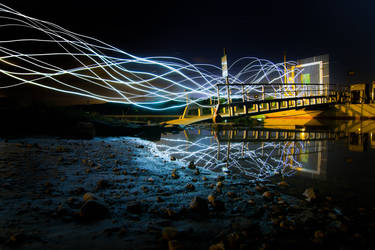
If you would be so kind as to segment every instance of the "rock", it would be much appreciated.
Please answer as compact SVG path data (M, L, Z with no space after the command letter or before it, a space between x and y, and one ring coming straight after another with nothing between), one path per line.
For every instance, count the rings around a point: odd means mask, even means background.
M332 197L331 196L327 196L325 197L327 201L332 201Z
M324 238L324 233L322 231L318 230L314 232L314 238L316 239L320 239Z
M176 216L176 212L169 208L165 209L164 208L164 212L165 212L167 216L171 218Z
M188 167L190 169L196 169L196 167L194 161L190 161Z
M263 193L262 196L267 199L272 199L274 195L273 194L272 192L268 191L267 191Z
M221 201L216 199L213 195L209 195L207 201L208 199L208 201L212 206L215 210L220 211L221 211L225 210L225 206L224 202Z
M337 219L337 217L334 213L330 212L330 214L329 212L327 216L332 219L335 220Z
M230 198L234 198L238 196L233 192L227 192L227 196Z
M225 176L218 176L217 179L217 181L223 181L225 178Z
M219 188L223 186L223 184L220 180L218 183L217 181L216 187L220 187Z
M164 200L159 196L157 196L156 199L157 202L163 202Z
M250 190L248 190L245 192L249 195L254 195L255 193Z
M247 201L248 204L253 205L255 204L255 201L251 199Z
M83 196L83 200L86 201L93 200L97 200L97 198L94 194L87 192L89 193L85 193Z
M209 250L225 250L225 247L223 242L219 242L219 243L211 245L209 248Z
M207 181L207 177L203 176L202 179L203 181Z
M60 145L56 147L56 152L65 152L66 151L64 147Z
M208 195L208 202L212 204L214 203L215 199L216 198L212 195Z
M85 202L80 209L80 216L86 219L100 219L104 218L108 214L108 210L106 206L102 204L97 201L93 200L89 200Z
M168 249L171 250L179 250L183 249L183 245L179 242L176 240L171 240L169 241L168 242Z
M258 185L257 183L256 188L255 186L256 191L261 192L264 190L264 186Z
M18 246L28 241L31 237L22 232L18 232L20 233L17 233L10 235L9 239L6 241L6 245L11 246L11 247Z
M278 183L278 186L281 187L286 187L290 185L285 181L282 181Z
M195 186L194 185L189 183L189 184L186 185L186 189L189 191L194 191L195 190Z
M142 208L140 203L135 201L131 201L133 202L128 202L127 205L127 211L131 213L135 213L138 214L142 212Z
M303 194L303 196L307 197L306 198L306 201L310 201L309 202L317 198L315 192L313 188L309 188L305 190Z
M97 184L96 189L98 190L108 188L110 185L109 181L104 179L100 180L97 182Z
M127 233L127 229L124 227L120 228L120 229L118 233L119 236L123 236Z
M176 158L173 156L171 156L170 159L172 161L176 161Z
M162 237L164 240L168 240L169 241L175 239L178 233L177 229L173 227L164 227L162 230Z
M286 204L286 202L284 200L280 199L278 199L277 204L282 205Z
M221 211L225 210L225 205L223 201L218 200L214 200L214 201L215 202L211 203L213 207L216 211Z
M74 208L78 208L80 207L82 203L81 200L78 199L74 197L69 197L66 201L66 203L70 206L68 207Z
M53 186L50 182L47 182L43 185L47 188L49 188Z
M144 193L148 193L149 190L146 186L142 186L141 189L142 189Z
M171 175L173 179L178 179L179 177L179 176L176 172L176 170L173 170Z
M208 211L208 202L207 200L197 196L193 198L193 199L190 203L190 209L195 212L202 214L206 214Z
M57 207L56 212L58 216L64 217L68 216L69 217L73 215L74 213L70 206L69 206L66 202L62 204Z
M70 190L70 194L73 194L80 195L84 193L85 193L85 189L82 187L77 187L77 188L71 191Z
M103 233L107 235L108 237L112 235L112 234L120 231L122 229L119 227L109 227L111 228L107 228L103 230Z
M194 173L195 175L199 175L200 173L200 172L197 168L196 171Z
M235 232L231 233L226 236L226 241L228 245L229 249L237 249L239 240L240 238L239 234Z

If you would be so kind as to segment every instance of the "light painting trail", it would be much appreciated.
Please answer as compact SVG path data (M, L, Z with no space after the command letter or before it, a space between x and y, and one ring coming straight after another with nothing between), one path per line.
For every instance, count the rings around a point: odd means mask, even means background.
M204 64L193 64L179 58L164 56L141 58L121 50L94 38L72 32L52 23L24 15L0 3L0 31L2 35L0 42L0 73L5 79L0 84L0 89L16 87L26 84L30 84L57 91L96 99L107 102L129 104L152 110L163 110L186 106L186 94L193 104L208 107L201 102L217 95L216 84L226 83L221 75L221 68L214 65ZM288 71L284 73L284 63L275 64L267 60L253 57L244 57L233 62L229 68L229 82L234 83L283 83L285 74L289 76ZM287 91L292 91L290 85L280 86L270 86L272 90L268 95L279 97ZM254 95L261 92L261 86L250 86L246 85L244 90L250 94L250 100L254 99ZM231 87L233 98L241 98L241 86ZM225 96L226 90L224 86L220 91L220 96ZM295 69L295 78L299 75L302 69ZM288 69L296 63L288 62Z
M321 145L323 141L296 141L292 140L284 141L272 141L260 143L248 142L225 142L218 140L216 136L207 134L199 136L197 140L178 137L174 137L162 138L160 142L151 144L152 152L167 161L170 161L171 156L176 157L178 161L185 165L190 161L193 160L197 166L210 170L218 172L224 172L239 173L247 177L251 180L264 180L275 175L289 176L294 174L298 170L305 169L302 158L309 154L319 154L322 150Z

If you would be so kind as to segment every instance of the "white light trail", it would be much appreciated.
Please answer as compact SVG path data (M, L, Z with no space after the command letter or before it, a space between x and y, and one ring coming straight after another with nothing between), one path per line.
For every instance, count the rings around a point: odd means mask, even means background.
M315 143L322 143L310 140L308 148L304 144L307 142L299 141L264 142L261 146L259 142L221 142L210 135L204 136L203 134L198 140L192 141L187 139L175 138L162 138L159 143L153 143L151 147L151 152L168 161L172 155L181 162L186 163L193 160L195 164L202 168L218 172L227 171L234 173L239 173L248 177L252 180L264 180L277 174L284 176L289 176L295 173L296 169L300 169L304 166L298 159L301 155L309 153L314 153Z
M2 35L0 42L0 74L7 79L0 82L0 89L17 87L24 84L30 84L45 88L70 94L92 98L106 102L131 104L148 109L157 110L171 109L185 106L186 94L192 102L205 107L201 102L217 95L216 84L221 84L225 82L221 75L221 68L211 64L193 64L179 58L165 56L141 58L121 50L97 39L72 32L52 23L24 15L0 3L0 31ZM233 83L282 83L286 73L282 63L273 63L267 60L250 57L245 57L235 61L229 67L229 81ZM283 91L291 90L289 86L278 87L271 86L272 90L270 95L280 96ZM261 92L260 86L247 86L243 89L248 93L253 95ZM241 98L241 86L232 86L232 98ZM220 88L220 96L226 96L225 88ZM288 62L289 65L295 65L295 62Z

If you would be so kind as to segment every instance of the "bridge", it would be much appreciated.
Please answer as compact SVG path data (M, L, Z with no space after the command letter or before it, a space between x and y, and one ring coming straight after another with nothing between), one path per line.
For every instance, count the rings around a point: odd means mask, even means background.
M222 119L227 120L236 118L254 116L283 111L303 109L307 108L324 109L333 104L339 103L344 101L344 97L340 93L332 91L328 93L328 85L323 86L323 84L309 84L309 86L318 86L319 89L312 90L310 89L297 93L297 91L288 91L272 93L268 93L269 98L265 98L266 94L264 90L265 86L271 86L275 85L282 86L290 85L294 86L299 85L304 85L303 83L283 84L267 84L250 84L217 84L218 94L216 98L217 104L213 105L212 99L210 99L210 106L206 106L195 104L190 104L188 102L182 115L177 119L164 122L167 126L180 125L188 125L201 122L211 122L209 121L219 122L218 117ZM249 94L244 92L244 85L256 85L262 87L262 97L258 101L258 96L256 95L251 99ZM242 100L232 100L229 93L231 93L230 88L240 86L242 89ZM226 86L228 94L228 96L223 104L220 98L220 86ZM271 97L272 94L278 98Z

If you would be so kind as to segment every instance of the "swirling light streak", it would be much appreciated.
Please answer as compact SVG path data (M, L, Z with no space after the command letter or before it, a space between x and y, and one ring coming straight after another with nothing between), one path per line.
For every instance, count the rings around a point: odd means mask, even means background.
M151 151L155 154L167 160L172 156L176 157L182 163L192 160L199 166L205 169L221 172L227 169L232 172L238 172L254 180L264 180L276 174L280 174L284 176L290 176L296 171L294 170L302 167L302 164L295 158L300 154L309 152L309 149L305 148L302 142L289 141L283 142L266 142L262 147L257 144L248 142L224 143L220 143L211 136L204 136L194 142L189 140L174 138L162 138L160 142L152 144ZM229 146L229 155L227 154Z
M221 75L221 68L210 64L193 64L179 58L165 56L141 58L121 50L97 39L72 32L50 22L27 16L0 3L0 19L5 22L0 27L1 34L7 34L11 38L4 40L0 40L0 73L8 77L9 82L3 80L0 84L0 89L16 87L25 84L30 84L45 88L70 94L92 98L107 102L131 104L144 108L154 110L163 110L186 106L186 94L190 97L191 102L204 107L210 107L200 102L215 96L217 92L216 84L221 84L225 82ZM252 82L257 83L282 83L285 74L289 75L290 71L284 72L284 65L280 63L275 64L270 61L253 57L246 57L236 60L229 68L229 82L242 83ZM276 87L270 85L271 91L270 95L281 95L282 92L291 91L290 86ZM261 93L260 87L247 85L243 87L246 93ZM240 85L231 87L233 98L242 98ZM226 88L220 88L220 96L226 96ZM27 34L28 37L20 38L13 34ZM38 51L32 51L36 45ZM287 65L296 65L293 61ZM296 69L297 76L301 69ZM3 32L9 29L13 32ZM159 107L165 104L170 106Z

